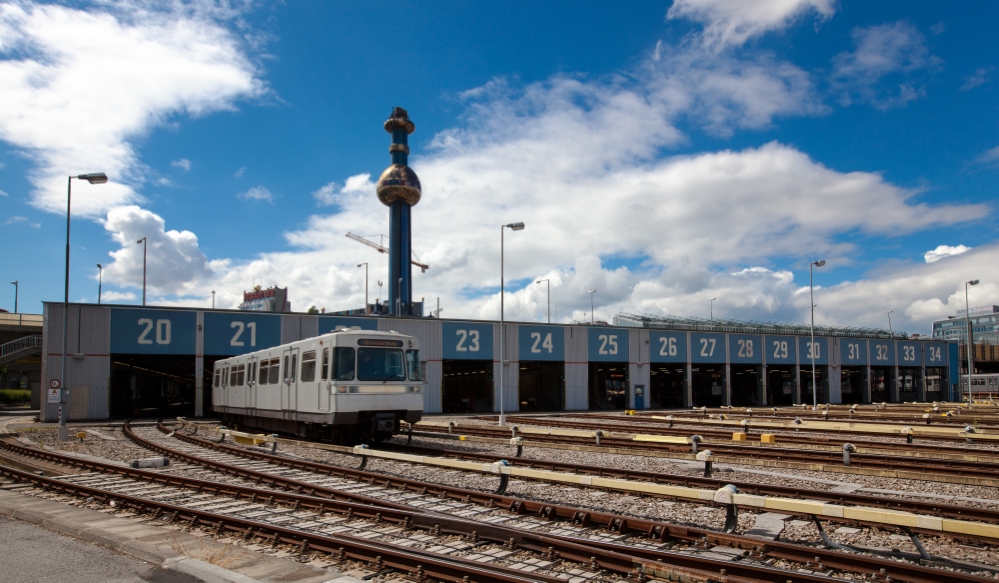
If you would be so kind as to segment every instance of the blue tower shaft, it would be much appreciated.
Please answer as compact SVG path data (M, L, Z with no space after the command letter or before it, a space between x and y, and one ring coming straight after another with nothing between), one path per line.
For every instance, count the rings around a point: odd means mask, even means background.
M390 208L390 246L389 261L390 295L392 302L389 312L395 315L410 315L412 299L411 230L411 208L406 202L398 201L392 204Z

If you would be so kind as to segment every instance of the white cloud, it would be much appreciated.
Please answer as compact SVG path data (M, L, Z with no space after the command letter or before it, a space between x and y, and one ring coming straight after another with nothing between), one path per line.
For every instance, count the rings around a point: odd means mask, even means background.
M375 183L371 181L371 177L369 173L363 173L348 178L342 188L335 182L328 183L319 189L312 193L312 195L320 206L330 206L339 204L342 199L354 197L374 195L375 191Z
M191 164L190 160L182 158L171 162L171 166L174 167L180 168L186 172L190 171L192 165Z
M65 175L102 170L112 178L109 184L94 186L84 183L74 185L74 214L94 217L117 205L142 200L136 189L149 174L131 141L178 115L201 115L215 110L232 109L236 99L263 95L266 87L257 79L258 69L247 56L246 42L223 26L217 19L235 18L237 11L200 4L165 4L170 12L147 8L152 4L105 3L93 11L27 1L0 4L0 84L4 89L4 105L0 110L0 137L34 161L32 205L56 213L65 207ZM93 80L95 70L100 72L99 83Z
M8 196L8 193L2 190L0 190L0 196L4 196L4 197Z
M198 247L197 237L189 231L165 230L165 222L160 216L136 206L123 206L110 210L104 223L104 227L122 248L109 254L114 260L104 268L104 279L120 287L129 286L141 287L143 268L143 246L135 243L142 238L147 237L147 284L149 289L156 293L164 294L187 295L210 280L215 271L225 266L225 261L210 262Z
M814 10L820 20L829 19L836 11L836 0L761 0L757 1L735 0L676 0L667 13L667 19L688 19L704 24L704 30L701 39L705 45L719 49L728 46L741 45L751 38L784 28L796 19Z
M926 263L932 263L944 258L964 253L972 249L962 244L956 246L940 245L934 249L926 252L924 255L924 259Z
M977 157L975 161L980 164L985 164L987 165L999 163L999 145L986 151L981 154Z
M134 301L138 299L138 297L134 292L130 292L102 291L101 296L102 302L107 303L107 302L124 301Z
M851 33L856 49L852 52L842 52L833 58L832 82L835 89L840 95L840 104L847 105L856 102L870 103L881 110L899 107L925 96L925 88L909 78L920 72L939 66L941 60L930 53L924 37L913 25L905 21L875 26L854 28Z
M964 78L965 82L959 89L965 91L981 86L990 80L995 68L994 66L988 66L990 67L978 68L973 75Z
M247 169L246 167L241 167L234 173L234 177L237 178L241 178L244 174Z
M16 216L16 215L8 218L5 222L5 224L12 224L20 222L24 222L28 220L26 217L20 216Z
M237 197L246 200L263 200L269 202L273 202L273 196L269 189L259 184L258 186L254 187L243 193L237 195Z

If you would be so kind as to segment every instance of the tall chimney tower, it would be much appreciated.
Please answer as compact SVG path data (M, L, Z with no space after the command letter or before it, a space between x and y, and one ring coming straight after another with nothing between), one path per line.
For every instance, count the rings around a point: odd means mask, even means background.
M389 151L393 162L380 176L376 189L379 200L390 208L389 267L389 313L396 316L412 315L412 276L411 207L419 202L421 195L421 184L416 174L408 165L408 135L416 130L405 109L395 107L383 127L393 137Z

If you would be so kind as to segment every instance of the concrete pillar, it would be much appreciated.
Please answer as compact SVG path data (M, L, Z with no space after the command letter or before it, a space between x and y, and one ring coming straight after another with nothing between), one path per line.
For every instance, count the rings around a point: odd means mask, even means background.
M864 380L862 384L862 389L863 393L862 398L863 403L872 403L872 371L870 366L866 366L864 369Z
M794 384L794 398L793 403L797 405L802 403L802 397L801 374L801 366L797 363L794 367L794 375L795 379Z
M926 377L926 366L921 366L919 370L920 378L916 384L917 401L921 402L925 402L927 399L926 392L927 394Z
M757 367L759 379L758 386L758 396L757 401L761 406L766 405L767 383L767 366L764 364Z
M693 397L692 374L692 365L689 361L689 356L688 361L685 366L686 370L686 386L684 402L684 406L687 408L693 407Z
M726 363L725 368L725 384L723 396L723 405L727 406L731 405L731 365Z
M203 355L204 345L204 312L198 310L197 314L195 368L195 417L203 417L204 389L203 383L204 371L204 359Z

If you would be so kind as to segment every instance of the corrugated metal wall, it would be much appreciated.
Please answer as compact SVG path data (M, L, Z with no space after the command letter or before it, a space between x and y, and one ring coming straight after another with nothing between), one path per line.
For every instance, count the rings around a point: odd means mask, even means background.
M68 415L77 414L79 419L106 419L110 415L108 410L110 371L110 308L94 305L69 305L67 326L67 351L69 355L66 365L66 379L60 379L65 387L86 386L86 397L79 395L74 413L72 400L65 411ZM49 380L60 378L62 365L62 304L46 304L47 312L43 340L43 387L47 388ZM43 397L42 414L44 421L55 421L58 417L58 404L48 404ZM71 389L69 399L75 398Z
M109 392L107 386L95 386L81 384L73 385L70 392L69 413L68 420L108 419L109 406L108 402Z
M420 342L420 360L426 363L426 384L424 388L424 411L428 413L439 413L442 409L442 330L441 321L436 319L401 319L397 320L379 319L379 331L389 331L393 330L400 333L417 337Z
M564 328L565 362L565 410L588 410L588 356L587 327L568 326Z
M299 315L281 314L281 343L283 344L317 336L318 334L318 317L314 315Z

